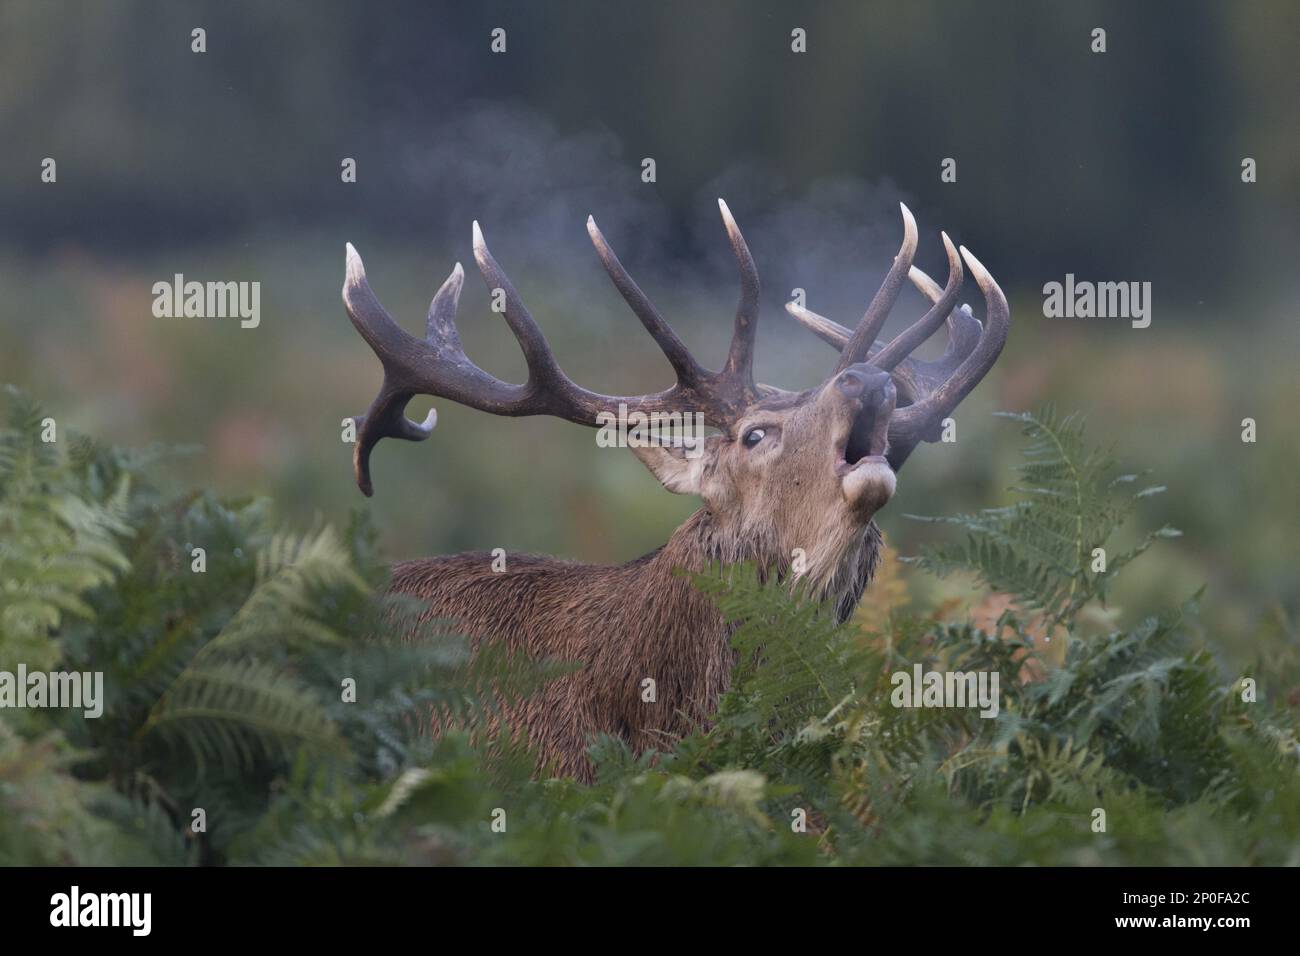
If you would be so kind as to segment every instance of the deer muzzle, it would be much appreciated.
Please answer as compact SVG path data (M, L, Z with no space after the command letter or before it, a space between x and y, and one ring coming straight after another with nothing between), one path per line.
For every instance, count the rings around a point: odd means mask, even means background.
M884 458L887 442L889 421L896 404L896 390L890 374L863 363L858 363L841 372L834 380L834 391L848 403L852 418L848 431L837 448L836 473L843 476L859 468L887 465Z

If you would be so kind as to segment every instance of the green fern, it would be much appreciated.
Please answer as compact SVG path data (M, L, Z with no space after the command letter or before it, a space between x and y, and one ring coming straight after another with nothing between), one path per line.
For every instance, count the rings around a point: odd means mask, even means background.
M1150 533L1127 551L1112 554L1107 542L1134 512L1138 501L1166 490L1157 484L1132 492L1124 490L1138 481L1138 474L1114 475L1115 463L1109 451L1086 446L1082 418L1076 414L1060 418L1050 406L1037 413L998 413L1021 424L1026 439L1025 460L1018 468L1021 482L1012 488L1022 499L1008 506L955 517L907 516L914 520L951 524L967 532L964 541L928 547L914 563L941 576L959 570L974 571L991 589L1012 594L1024 608L1041 609L1054 625L1068 621L1090 600L1104 601L1117 572L1151 547L1155 540L1180 536L1178 530L1166 526ZM1092 571L1093 550L1106 548L1105 571Z
M473 729L567 668L550 662L524 662L489 644L477 652L446 622L424 621L421 602L391 594L373 529L356 514L339 530L286 531L267 501L163 496L139 469L159 451L137 456L64 435L56 446L39 442L40 408L13 393L0 443L0 659L105 673L102 719L56 710L0 711L0 862L50 864L642 864L1300 864L1300 747L1294 713L1273 702L1290 677L1282 654L1252 673L1270 686L1263 703L1244 702L1242 673L1224 671L1200 641L1196 599L1166 614L1078 629L1076 614L1167 528L1110 560L1104 577L1085 570L1092 546L1106 546L1142 496L1132 475L1113 479L1109 455L1086 448L1077 419L1018 415L1031 442L1014 506L950 520L966 540L926 552L928 568L971 571L1019 600L990 630L897 610L867 635L785 586L760 583L752 567L721 569L695 579L734 625L734 679L712 722L656 754L638 754L612 736L591 741L596 783L532 779L533 755L453 730L434 740L426 731L433 712ZM893 707L891 675L919 664L930 670L994 671L1002 675L999 715L985 720L969 709ZM1033 613L1043 610L1078 635L1062 661L1028 684L1019 680ZM206 571L192 571L193 548L206 549ZM1104 834L1091 826L1098 807L1112 823ZM341 695L344 678L355 681L356 701ZM491 828L504 809L509 831ZM190 830L200 808L208 827Z
M192 751L199 773L203 773L208 760L215 757L226 767L252 767L258 757L288 756L303 742L325 749L340 746L337 731L325 712L320 696L274 666L255 662L208 662L183 671L166 691L137 733L137 738L155 734L166 740L183 742Z
M51 639L69 615L88 619L93 613L84 596L95 588L109 583L129 565L120 545L131 530L125 517L131 487L125 475L103 497L78 496L79 480L65 453L69 438L51 442L42 441L44 415L38 405L8 385L10 405L7 427L0 429L0 670L12 670L20 661L35 669L48 669L58 658L58 649Z

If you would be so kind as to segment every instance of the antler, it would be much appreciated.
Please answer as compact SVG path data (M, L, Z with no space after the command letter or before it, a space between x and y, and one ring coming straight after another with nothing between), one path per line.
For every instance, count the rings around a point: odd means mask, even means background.
M590 217L587 231L610 278L672 365L678 381L666 391L642 395L604 395L579 387L562 372L542 332L511 283L489 251L477 221L472 225L475 260L490 289L501 289L505 300L505 319L522 350L529 374L525 384L508 384L483 371L465 355L454 321L464 276L459 262L432 300L424 339L417 339L398 327L369 287L360 255L348 243L343 300L351 321L381 361L384 375L382 387L365 415L353 417L357 430L354 465L357 484L368 497L374 492L369 470L370 452L385 437L421 442L430 436L437 419L433 410L421 425L405 417L406 404L418 393L441 397L475 409L506 416L548 415L597 428L599 412L616 412L623 403L631 413L702 413L708 423L727 432L752 401L782 392L753 382L752 369L757 323L759 282L752 256L725 202L718 202L740 273L741 293L726 363L717 373L702 368L628 274Z
M912 263L917 243L915 219L905 205L900 204L904 223L904 240L896 259L856 329L851 330L791 302L785 307L791 316L841 352L834 373L858 362L867 361L892 375L898 390L900 406L890 418L887 458L896 472L920 441L936 441L940 437L942 421L980 381L995 362L1007 338L1010 311L1004 295L992 276L966 248L955 249L945 232L941 234L949 260L949 282L942 288ZM908 277L933 304L924 316L885 345L876 340L901 289L904 277ZM964 258L986 299L986 326L982 326L966 305L953 310L964 276L960 259ZM939 361L925 362L909 355L947 320L948 346Z

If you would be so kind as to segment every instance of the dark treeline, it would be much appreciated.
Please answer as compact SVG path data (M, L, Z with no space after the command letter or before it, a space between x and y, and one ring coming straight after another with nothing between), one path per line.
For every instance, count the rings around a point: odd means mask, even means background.
M601 142L614 180L625 169L628 187L650 190L663 213L664 244L685 252L713 194L799 195L820 179L887 183L954 233L977 230L984 258L1004 262L1003 281L1031 286L1062 274L1148 279L1192 305L1285 273L1300 214L1300 133L1288 111L1297 100L1300 9L1288 2L1214 3L845 2L455 3L49 2L18 0L0 12L0 133L13 168L0 182L0 241L35 253L62 246L167 248L258 231L324 227L364 220L395 236L428 236L464 192L463 181L442 174L430 156L484 104L509 104L554 124L556 138L587 137ZM546 192L552 167L511 149L509 133L475 161L484 180L510 180L510 189ZM361 173L356 189L338 190L340 158L356 157ZM40 162L56 157L61 190L41 189ZM641 186L641 159L656 158L657 183ZM1240 182L1244 157L1258 161L1258 183ZM957 183L939 181L944 157L957 159ZM807 30L807 53L791 52L791 30ZM189 49L195 26L207 31L206 54ZM495 27L506 29L506 53L489 49ZM1106 29L1106 53L1092 52L1095 27Z

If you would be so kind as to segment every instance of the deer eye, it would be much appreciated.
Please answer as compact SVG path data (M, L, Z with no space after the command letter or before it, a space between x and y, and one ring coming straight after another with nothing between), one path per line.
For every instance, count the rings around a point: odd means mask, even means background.
M742 444L747 448L753 448L765 437L766 431L762 428L756 427L747 431L742 439Z

